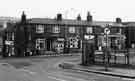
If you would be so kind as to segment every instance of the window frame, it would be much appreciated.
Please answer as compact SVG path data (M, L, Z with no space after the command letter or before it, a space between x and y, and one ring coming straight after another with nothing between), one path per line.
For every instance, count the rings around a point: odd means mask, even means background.
M53 33L60 33L60 27L58 26L53 26Z
M44 50L46 46L44 45L46 45L45 40L46 39L39 38L37 39L36 40L36 49L40 50ZM41 48L40 43L44 44L43 45L43 48Z
M44 31L45 33L44 28L45 30L44 25L36 25L36 33L44 33Z
M70 29L68 30L70 34L71 33L76 33L76 28L73 26L68 28Z
M86 33L88 34L92 34L93 32L93 27L86 27Z

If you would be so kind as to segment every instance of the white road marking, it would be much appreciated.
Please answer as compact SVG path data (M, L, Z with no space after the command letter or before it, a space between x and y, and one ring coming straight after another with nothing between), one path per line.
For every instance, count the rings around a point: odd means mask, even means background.
M60 78L57 78L52 76L48 76L48 78L54 79L58 81L67 81Z
M134 81L135 81L135 79L124 78L120 78L123 80Z
M68 81L68 80L70 81L74 80L73 81L75 80L76 81L88 81L90 80L87 80L75 77L65 75L61 74L59 75L57 72L54 76L54 72L52 73L48 73L50 78L60 81ZM91 78L90 81L95 81L94 79L96 78ZM60 79L56 77L61 77L65 79L67 79L65 80L64 80L60 78Z
M28 73L33 75L37 73L26 69L19 69L19 71L27 72Z

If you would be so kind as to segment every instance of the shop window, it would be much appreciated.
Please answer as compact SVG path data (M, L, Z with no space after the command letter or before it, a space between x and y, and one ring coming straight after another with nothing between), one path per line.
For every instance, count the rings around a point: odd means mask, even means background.
M79 40L75 37L70 37L69 40L69 48L79 48Z
M44 26L42 25L37 25L36 28L36 33L44 33Z
M44 50L45 48L45 39L37 39L36 42L36 49L40 50Z
M53 29L53 33L60 33L60 27L56 26L54 26Z
M93 33L93 31L92 27L87 27L86 30L87 33L89 34Z
M75 27L69 27L69 33L75 33Z
M64 43L58 43L57 46L57 48L64 49Z

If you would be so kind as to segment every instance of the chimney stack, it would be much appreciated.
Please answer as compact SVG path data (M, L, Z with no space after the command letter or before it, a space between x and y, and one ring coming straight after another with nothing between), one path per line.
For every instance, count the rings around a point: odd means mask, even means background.
M21 17L21 22L26 22L26 16L24 10Z
M122 22L121 18L116 18L116 23L121 23Z
M57 15L57 21L61 21L62 19L62 14L60 13L58 14Z
M77 17L77 20L80 21L81 19L80 13Z
M93 18L92 20L92 16L89 11L87 14L87 21L92 22Z

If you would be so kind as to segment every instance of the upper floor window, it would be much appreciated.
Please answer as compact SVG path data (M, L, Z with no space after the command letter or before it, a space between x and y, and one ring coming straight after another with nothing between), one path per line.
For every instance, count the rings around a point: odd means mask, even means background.
M12 40L14 40L14 33L12 33Z
M44 26L42 25L37 25L36 28L36 33L44 33Z
M86 30L87 33L89 34L93 33L93 31L92 27L87 27Z
M69 27L69 33L75 33L75 27Z
M56 26L54 26L53 29L53 33L60 33L60 27Z
M119 32L121 35L122 33L122 29L120 27Z

